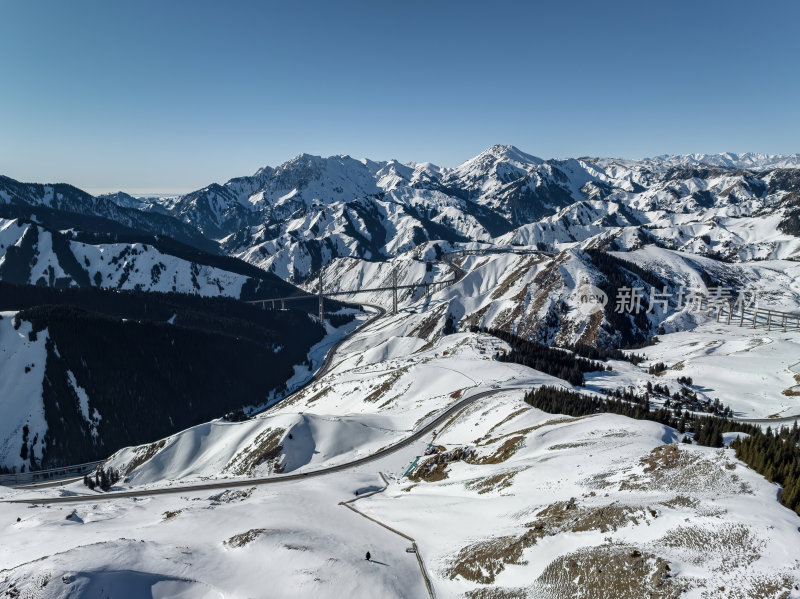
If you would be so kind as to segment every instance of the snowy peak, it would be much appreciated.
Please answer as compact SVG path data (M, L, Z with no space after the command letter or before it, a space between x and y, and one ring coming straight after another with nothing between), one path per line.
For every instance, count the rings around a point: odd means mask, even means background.
M467 165L485 164L484 165L506 162L514 163L521 166L529 166L541 164L545 161L542 159L524 152L512 145L504 145L496 144L485 150L475 157L456 167L456 171Z
M452 169L450 179L465 179L472 182L478 182L494 175L501 180L507 182L512 178L517 178L523 175L534 167L545 162L541 159L525 153L513 146L499 145L494 145L475 157Z

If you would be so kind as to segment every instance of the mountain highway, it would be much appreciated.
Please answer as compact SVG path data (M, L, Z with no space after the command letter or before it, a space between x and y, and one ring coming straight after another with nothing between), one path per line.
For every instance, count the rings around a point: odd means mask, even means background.
M285 483L322 476L343 471L381 459L415 442L436 429L450 417L474 402L509 389L500 388L482 391L462 399L443 411L432 420L401 441L382 449L371 455L345 463L308 472L257 478L222 480L206 483L175 486L166 488L143 489L83 495L11 499L4 502L42 505L66 503L93 503L117 499L181 493Z

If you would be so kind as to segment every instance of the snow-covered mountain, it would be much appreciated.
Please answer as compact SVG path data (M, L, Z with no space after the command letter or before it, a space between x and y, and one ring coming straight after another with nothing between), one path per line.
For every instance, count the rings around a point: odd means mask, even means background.
M701 154L663 155L645 159L642 161L656 165L659 164L669 166L686 166L703 165L752 170L763 170L781 168L800 168L800 154L792 154L788 155L757 153L750 152L744 153L733 153L727 152L719 154Z
M106 289L188 293L206 296L222 296L248 299L254 297L257 289L261 291L260 297L279 297L298 293L295 288L272 274L258 270L245 263L198 252L191 252L174 245L163 245L156 240L147 239L143 242L114 242L114 235L98 239L73 231L60 232L26 220L0 218L0 281L22 285L36 285L62 288L91 286Z
M588 321L571 300L580 284L592 284L609 289L623 283L648 289L652 283L673 293L689 282L701 282L706 287L723 284L736 291L755 285L773 306L794 309L799 297L792 262L800 257L800 168L742 169L741 165L791 164L791 157L738 156L734 166L732 155L659 158L641 161L598 159L543 160L510 146L494 146L453 169L427 163L376 162L342 155L324 158L304 154L276 168L268 168L178 198L146 198L136 208L120 208L111 201L136 207L136 199L119 194L98 200L73 189L57 193L56 186L19 186L14 202L22 207L25 193L33 194L32 204L45 201L62 210L124 210L138 219L160 217L221 239L224 251L287 281L302 282L325 265L326 288L333 291L386 286L394 264L399 265L400 283L430 282L449 276L443 264L432 267L442 252L480 247L498 250L537 249L561 253L553 259L513 253L466 257L460 263L468 275L451 289L440 292L434 311L440 330L449 319L463 331L471 326L498 326L547 342L603 344L640 343L660 330L673 330L675 324L656 314L621 320L611 307ZM242 288L240 277L214 271L193 261L163 259L164 252L148 244L118 247L107 236L99 241L60 232L76 228L75 223L49 223L47 231L27 225L24 231L7 219L1 244L11 248L0 259L4 279L53 285L89 284L111 287L235 294ZM401 291L401 305L426 308L431 300L421 298L422 289ZM387 297L352 296L350 299L388 304ZM306 290L315 291L316 280L305 283Z
M152 211L163 214L167 214L167 206L176 201L179 196L133 196L127 193L121 191L119 192L103 194L97 198L106 199L123 208L129 208L142 211Z
M133 228L173 236L185 242L201 236L221 242L223 251L297 283L337 258L348 257L376 261L398 256L427 241L509 243L557 251L581 243L600 243L624 250L652 244L732 261L797 258L800 254L800 158L796 155L733 154L666 156L641 160L594 158L543 160L511 146L496 145L456 167L441 167L427 163L380 162L343 156L320 157L303 154L275 168L264 167L251 176L240 177L177 197L137 198L121 193L95 198L66 185L36 186L0 178L0 201L59 209L105 217Z
M761 468L759 448L748 457L721 446L758 431L753 424L731 422L719 442L698 438L713 422L687 428L677 418L722 400L735 418L775 425L798 420L798 323L748 329L674 303L680 292L759 292L759 306L796 312L800 299L800 172L789 157L673 157L636 161L587 158L545 161L508 146L495 146L456 168L303 155L283 165L171 199L94 198L57 192L45 203L35 186L0 208L0 397L6 417L0 425L0 460L18 469L110 455L105 464L123 474L116 488L149 495L113 501L77 482L62 488L0 490L0 498L33 501L28 507L0 502L0 591L12 596L63 598L96 594L211 597L263 595L265 577L274 596L428 597L421 573L439 597L479 599L494 597L794 597L800 581L795 551L798 517L779 503L796 507L797 485L780 465L787 489L776 487L776 469ZM336 336L306 312L261 311L224 297L295 289L275 274L314 292L320 266L325 290L349 292L391 284L429 284L398 290L399 311L375 319L339 344L320 377L310 378ZM622 390L643 395L657 422L586 409L577 416L525 401L525 392L545 385L585 396ZM510 345L475 328L493 327L556 347L536 369L507 361ZM644 362L610 359L581 375L584 387L568 383L572 352L604 353L570 343L605 348L636 347ZM156 234L151 217L165 218L215 241L231 256L204 255ZM642 290L642 311L616 310L615 292ZM346 298L391 307L392 291L373 291ZM605 307L587 311L581 288L608 295ZM43 505L41 495L77 502L75 495L90 494L74 506ZM665 304L647 310L648 295L666 295ZM217 416L239 406L256 416ZM772 465L794 446L769 453Z
M398 290L398 300L403 310L426 315L426 330L442 332L448 320L462 332L476 326L504 329L547 344L567 345L577 343L614 347L641 343L660 332L682 330L706 319L707 315L687 312L675 305L681 288L708 295L718 287L735 300L741 290L748 299L757 291L761 306L795 312L800 304L800 264L792 261L759 261L743 263L729 263L690 253L642 243L639 238L622 236L627 246L622 252L616 249L620 238L595 238L562 251L552 258L510 246L501 247L478 243L469 245L470 254L450 258L465 274L457 282L426 296L423 288ZM446 280L454 277L447 263L436 262L436 256L454 249L460 251L461 245L429 243L391 260L379 263L343 258L335 260L326 268L323 283L330 292L387 287L391 282L392 272L396 270L399 284ZM617 313L617 291L623 286L642 289L642 309L640 314ZM586 285L598 287L606 293L608 302L603 311L591 314L584 313L579 291ZM352 294L350 300L392 306L391 291ZM660 293L666 291L671 299L667 310L659 306L646 313L652 286ZM314 291L316 280L304 284L308 291Z
M0 217L29 217L34 214L45 214L39 218L53 219L62 214L81 215L93 219L100 218L130 229L156 235L167 236L192 246L207 250L214 246L193 227L169 216L161 209L150 212L145 212L123 202L117 203L106 197L96 197L68 184L43 184L22 183L0 174Z
M266 166L254 175L211 186L162 204L163 210L222 242L224 250L288 279L301 280L339 256L378 260L398 255L425 241L480 241L529 245L555 250L593 238L634 239L736 261L758 258L786 258L798 256L798 160L796 156L730 155L672 156L641 160L592 159L543 160L511 146L494 146L453 169L424 163L377 162L345 156L320 157L303 154L274 169Z

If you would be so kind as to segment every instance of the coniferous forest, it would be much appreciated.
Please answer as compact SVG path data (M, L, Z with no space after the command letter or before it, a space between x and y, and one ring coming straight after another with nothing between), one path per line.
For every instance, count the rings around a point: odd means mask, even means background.
M699 416L687 411L682 412L663 407L656 409L651 409L647 396L630 394L623 397L612 397L606 398L549 386L543 386L525 394L525 401L532 406L545 412L563 414L576 417L604 412L618 414L636 419L652 420L676 429L679 433L690 432L699 445L714 447L723 447L723 433L738 432L742 434L729 445L736 451L736 457L771 481L783 486L780 499L782 504L800 514L800 430L796 423L791 429L787 427L774 431L768 427L765 432L758 426L715 416Z
M498 329L473 327L470 331L486 333L501 339L511 346L511 351L498 356L499 360L521 364L562 379L573 385L580 386L584 385L584 373L606 370L606 366L601 362L577 356L574 349L569 350L550 347L537 342L525 340L509 332ZM602 357L602 350L597 350L596 356Z
M95 288L56 289L0 283L0 310L19 310L14 323L18 329L24 320L32 324L31 340L45 334L47 341L43 397L47 427L43 455L22 449L31 470L84 462L106 457L121 447L149 442L249 405L260 405L284 390L286 381L294 374L294 365L306 363L310 347L322 339L325 331L316 319L303 310L263 310L233 299L200 297L195 295L105 291ZM100 415L94 426L80 410L78 386L88 397L88 411Z

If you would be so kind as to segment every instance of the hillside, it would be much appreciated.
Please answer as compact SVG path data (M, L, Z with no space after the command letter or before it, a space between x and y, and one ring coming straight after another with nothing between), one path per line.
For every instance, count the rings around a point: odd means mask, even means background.
M677 305L679 293L691 290L708 298L721 287L730 301L735 302L742 291L746 301L754 301L754 292L761 306L795 312L800 304L800 264L793 261L760 261L729 263L685 252L649 245L625 252L600 250L590 244L584 244L562 251L554 257L530 253L524 248L491 246L484 244L461 245L429 243L387 261L379 263L343 258L333 261L325 271L325 289L341 291L387 286L396 267L400 285L453 278L451 265L436 258L451 250L457 251L448 258L465 273L457 283L424 296L424 288L399 290L398 296L401 307L408 312L425 313L432 331L442 331L449 318L458 331L468 331L472 326L501 328L544 343L566 345L579 342L606 347L627 347L643 343L654 335L689 329L709 319L709 315ZM581 303L581 289L587 285L597 286L606 293L608 301L603 310L586 314ZM622 287L641 288L641 310L637 313L618 312L617 293ZM391 305L391 292L376 292L343 297L387 306ZM651 286L661 293L666 289L668 305L656 304L649 313ZM314 290L316 281L305 283L306 290ZM460 255L461 248L467 248L468 254Z
M246 406L259 406L285 392L287 384L306 363L312 347L323 339L325 328L302 310L264 311L226 298L204 298L194 295L104 291L92 288L63 290L0 283L1 339L3 358L0 369L6 390L3 397L5 415L0 463L4 468L37 469L101 459L123 446L155 440L168 434Z
M241 481L242 486L106 502L96 490L90 503L26 508L20 522L12 523L21 506L0 503L7 524L3 534L23 550L0 556L10 566L3 584L38 597L64 597L67 593L136 584L205 596L257 593L268 571L274 597L294 597L299 584L317 597L356 596L425 597L415 556L405 551L410 542L337 503L365 496L351 504L356 510L413 537L438 597L594 597L613 589L615 597L791 597L800 575L793 552L798 516L776 502L776 488L737 459L732 451L682 443L676 430L658 424L605 413L576 418L542 412L523 402L524 391L544 384L571 388L566 382L519 365L495 361L505 344L487 335L467 333L426 338L420 327L427 315L408 311L377 321L341 346L332 369L318 381L258 417L242 422L212 421L152 444L121 450L106 464L123 472L118 489L165 489L188 482ZM724 394L723 376L708 379L708 373L770 363L794 350L776 344L797 344L797 334L727 328L731 346L707 354L703 339L719 338L720 331L671 334L647 350L649 360L639 365L611 359L611 369L591 374L585 391L616 387L644 390L647 382L676 385L675 376L692 372L699 393ZM253 479L305 473L361 458L403 439L450 405L481 391L490 391L414 443L380 459L321 476L261 486ZM740 416L759 415L762 408L725 396ZM663 359L675 368L664 375L648 374L648 366ZM51 496L90 492L78 482ZM121 571L110 556L126 555L133 570ZM6 491L6 498L30 496L32 491ZM770 395L791 377L769 383ZM675 360L679 356L687 361L682 371ZM48 543L47 557L42 558L41 543Z
M86 223L74 220L72 215L66 213L60 216L72 225L69 229L50 228L28 218L0 219L0 280L21 285L26 284L59 288L90 286L109 289L188 293L210 296L227 296L246 300L297 295L299 290L274 275L235 258L210 253L189 247L167 237L154 236L131 230L107 230L105 222L97 223L101 230L75 228Z
M83 222L109 221L125 228L173 238L193 247L208 250L214 246L194 228L163 213L153 212L145 212L135 209L121 206L104 197L95 197L73 186L66 184L54 184L22 183L0 174L0 216L6 217L11 213L15 217L34 214L49 218L63 214L79 215L86 218Z

